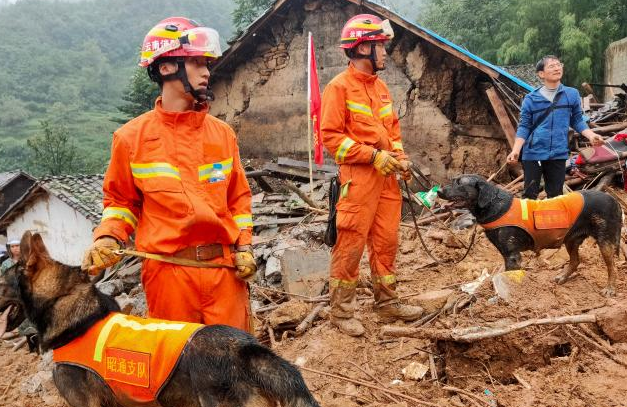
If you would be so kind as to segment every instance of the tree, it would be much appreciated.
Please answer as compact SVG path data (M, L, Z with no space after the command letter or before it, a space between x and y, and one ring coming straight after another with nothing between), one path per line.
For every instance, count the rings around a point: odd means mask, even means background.
M427 11L419 20L430 29L469 49L473 53L500 65L531 64L536 62L544 55L555 54L565 63L564 82L576 86L585 81L590 82L603 81L605 52L609 43L627 36L627 2L619 0L501 0L429 0Z
M76 147L73 142L66 127L62 125L53 125L46 121L41 121L40 124L43 134L38 135L28 139L27 144L31 151L30 163L33 173L38 174L58 175L66 173L72 173L82 167L77 152Z
M235 10L232 12L233 22L237 31L240 32L256 19L260 14L271 6L276 0L235 0L236 6Z
M127 118L117 121L123 123L152 109L155 99L159 96L160 90L157 84L151 81L148 76L145 68L136 68L122 98L127 103L118 107L118 110L125 114Z

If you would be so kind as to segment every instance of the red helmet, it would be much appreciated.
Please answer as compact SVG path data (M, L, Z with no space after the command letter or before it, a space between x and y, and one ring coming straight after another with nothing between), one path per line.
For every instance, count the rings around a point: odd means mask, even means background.
M184 57L199 56L204 56L215 59L221 56L221 52L218 33L213 29L201 26L193 20L181 17L172 17L163 20L153 27L145 37L142 46L140 64L141 67L147 67L158 58L182 56Z
M369 14L361 14L351 18L344 26L341 33L341 48L349 49L355 47L359 44L366 41L386 41L392 39L394 36L393 30L388 20L382 20L377 16Z

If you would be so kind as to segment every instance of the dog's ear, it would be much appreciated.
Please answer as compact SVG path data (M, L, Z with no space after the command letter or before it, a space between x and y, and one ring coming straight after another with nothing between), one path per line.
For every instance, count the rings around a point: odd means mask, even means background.
M32 237L32 233L29 231L25 231L20 241L20 258L25 264L30 252L30 244Z
M42 266L42 262L50 262L50 257L42 238L39 233L36 233L29 238L27 250L23 257L25 260L25 265L27 272L31 272L35 271Z
M478 179L476 185L478 192L477 206L482 209L488 207L493 200L497 197L498 193L498 189L484 180Z

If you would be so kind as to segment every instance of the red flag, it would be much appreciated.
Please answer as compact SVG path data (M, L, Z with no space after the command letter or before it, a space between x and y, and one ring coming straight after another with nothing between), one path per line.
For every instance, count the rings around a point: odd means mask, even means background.
M308 72L308 98L310 106L310 119L312 123L314 147L314 160L318 167L322 165L324 160L323 155L323 145L320 133L320 123L321 101L315 56L315 49L311 33L309 33Z

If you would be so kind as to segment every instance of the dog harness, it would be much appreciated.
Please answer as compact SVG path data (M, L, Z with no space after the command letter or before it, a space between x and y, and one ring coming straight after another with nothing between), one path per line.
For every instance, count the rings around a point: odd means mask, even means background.
M144 406L158 406L157 397L167 383L186 345L196 332L205 325L143 318L116 313L112 313L93 325L84 335L53 351L54 363L75 365L93 371L103 379L111 389L120 403L125 407Z
M514 198L508 211L497 220L482 225L483 229L490 230L508 226L518 227L526 231L534 240L534 249L538 250L546 248L559 248L562 244L565 237L578 218L583 208L584 198L580 193L575 192L544 200L534 200Z

